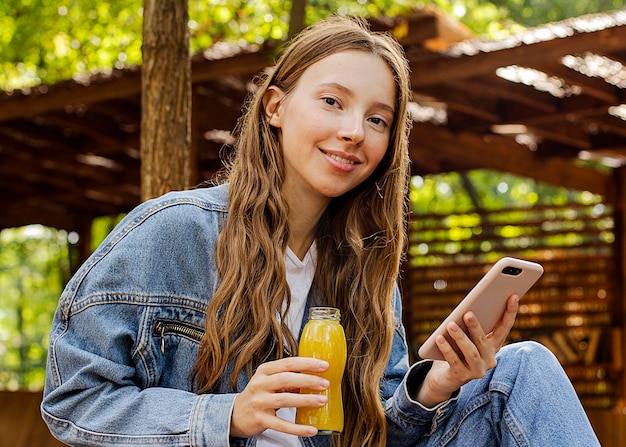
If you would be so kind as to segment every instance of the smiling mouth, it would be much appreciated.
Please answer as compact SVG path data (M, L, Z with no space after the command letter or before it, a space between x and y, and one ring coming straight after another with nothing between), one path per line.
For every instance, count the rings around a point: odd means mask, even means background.
M356 162L352 160L347 159L334 154L331 154L325 151L321 150L324 154L331 158L332 158L337 161L342 163L354 165Z

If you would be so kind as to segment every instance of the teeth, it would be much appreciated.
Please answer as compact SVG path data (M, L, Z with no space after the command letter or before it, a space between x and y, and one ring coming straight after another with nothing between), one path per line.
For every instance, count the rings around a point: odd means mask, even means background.
M329 154L327 153L328 156L340 162L348 164L355 164L355 162L333 154Z

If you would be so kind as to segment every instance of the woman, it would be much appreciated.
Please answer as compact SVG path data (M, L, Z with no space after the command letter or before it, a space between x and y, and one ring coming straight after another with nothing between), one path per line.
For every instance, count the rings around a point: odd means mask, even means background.
M438 344L447 361L423 361L409 367L397 281L405 241L404 222L409 171L408 149L410 80L408 67L400 46L390 37L370 32L361 20L331 18L306 30L293 40L252 98L237 129L236 153L224 185L168 194L138 206L113 231L68 284L60 301L51 332L47 382L41 411L54 436L71 445L311 446L514 445L588 446L599 445L572 388L555 358L537 344L514 344L499 351L516 317L518 297L512 296L497 328L486 337L472 313L464 315L470 336L449 325L449 331L468 361L462 361L442 336ZM310 372L323 372L329 364L295 355L303 318L311 304L339 307L348 342L348 359L343 384L345 427L340 437L319 436L315 428L294 423L295 408L324 406L326 397L297 393L301 387L324 390L329 384Z

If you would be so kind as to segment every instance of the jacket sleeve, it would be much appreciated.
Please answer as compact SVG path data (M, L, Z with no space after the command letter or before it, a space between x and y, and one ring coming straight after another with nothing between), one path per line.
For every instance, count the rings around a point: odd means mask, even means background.
M404 327L402 323L402 305L399 291L397 287L394 291L394 312L396 320L396 328L390 358L386 368L381 389L384 409L387 417L387 445L395 447L411 446L416 444L418 440L434 431L442 422L448 418L456 403L458 392L450 399L432 408L427 408L413 399L418 389L432 365L431 361L421 361L409 366L408 349Z
M147 203L129 214L78 271L67 285L59 302L50 334L46 381L41 409L43 418L54 436L70 446L120 446L143 445L229 447L228 435L235 394L217 394L197 395L187 383L190 367L196 359L197 345L188 340L181 341L175 348L189 354L168 358L162 355L159 343L151 339L150 326L155 312L170 312L167 316L203 318L203 306L198 297L205 292L207 282L198 280L206 265L207 231L199 227L207 221L206 212L199 220L196 207L174 201ZM179 223L186 218L185 226Z

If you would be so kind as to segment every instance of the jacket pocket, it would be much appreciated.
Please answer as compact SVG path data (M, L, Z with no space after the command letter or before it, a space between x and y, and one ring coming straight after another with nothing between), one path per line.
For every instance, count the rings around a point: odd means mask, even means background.
M178 336L186 338L199 343L205 332L203 328L181 321L166 319L154 319L152 326L152 335L156 337L160 337L160 342L161 352L165 355L165 336Z

